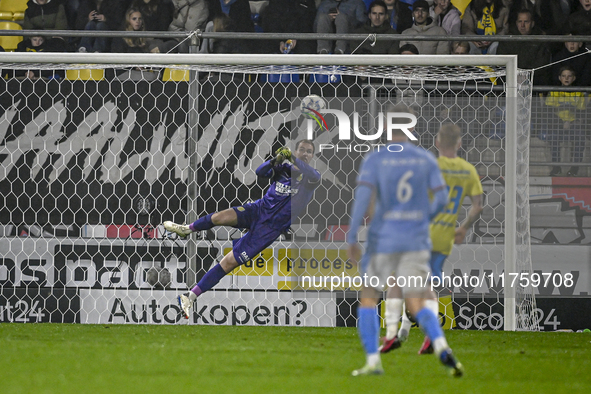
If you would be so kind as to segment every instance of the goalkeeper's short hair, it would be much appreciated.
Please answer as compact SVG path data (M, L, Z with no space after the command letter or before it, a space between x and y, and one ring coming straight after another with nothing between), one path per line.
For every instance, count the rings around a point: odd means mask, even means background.
M298 149L301 143L305 143L309 144L313 146L314 152L315 154L315 145L313 141L308 139L303 139L296 142L295 150L299 150Z

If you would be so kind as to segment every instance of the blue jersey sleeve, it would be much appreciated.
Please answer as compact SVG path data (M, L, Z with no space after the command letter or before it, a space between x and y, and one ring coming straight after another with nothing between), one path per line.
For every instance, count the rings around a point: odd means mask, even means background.
M269 178L273 177L274 173L274 169L273 160L268 160L261 164L255 171L257 176L262 177Z
M315 169L303 161L299 159L294 157L294 164L307 179L309 183L317 183L320 181L321 177L320 173Z

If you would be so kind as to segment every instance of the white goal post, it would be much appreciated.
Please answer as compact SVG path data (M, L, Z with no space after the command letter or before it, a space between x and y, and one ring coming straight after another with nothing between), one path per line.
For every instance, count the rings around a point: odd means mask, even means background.
M215 100L215 97L201 97L198 73L289 74L325 74L383 79L382 84L404 80L418 83L420 88L426 83L458 82L465 85L474 84L474 89L478 91L478 81L485 79L504 81L498 84L505 103L503 118L505 129L499 149L504 150L503 167L499 172L504 182L504 194L500 198L504 207L504 222L500 226L500 231L504 236L502 257L504 277L503 286L504 330L537 330L534 293L532 288L522 288L509 278L509 273L532 272L529 232L528 166L529 162L529 127L531 100L531 75L517 69L517 56L436 55L432 56L410 55L311 55L147 54L84 53L0 53L0 69L99 69L127 67L191 70L187 90L181 94L188 94L189 104L187 117L188 129L185 150L188 168L182 168L178 171L188 171L189 182L195 189L189 186L188 217L192 220L204 213L203 204L197 202L196 196L198 187L196 169L200 160L195 152L203 150L197 136L204 132L199 125L198 101ZM4 114L0 122L0 144L8 132L4 129L10 127L7 113L15 110L11 108L2 108ZM0 146L0 161L9 162L5 155L11 155L6 145ZM189 260L195 255L197 247L195 242L187 242ZM0 247L10 249L11 241L4 234L0 236ZM480 96L483 102L487 100L485 93ZM2 250L2 254L7 255L12 250ZM0 284L0 291L9 286ZM113 290L115 295L124 289ZM500 245L495 236L493 243ZM237 286L235 281L228 288ZM150 204L142 199L141 204ZM491 150L488 145L483 150ZM322 291L317 298L322 299ZM375 104L370 102L368 108Z

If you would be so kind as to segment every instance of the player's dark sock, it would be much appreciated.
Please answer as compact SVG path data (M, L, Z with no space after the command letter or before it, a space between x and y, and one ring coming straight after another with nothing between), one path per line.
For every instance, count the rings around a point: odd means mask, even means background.
M211 220L211 218L213 214L209 214L207 215L196 220L196 221L189 225L189 227L193 232L211 229L214 225Z
M379 332L380 327L379 322L379 317L377 316L375 308L359 307L358 310L358 330L362 343L367 354L374 354L378 352Z
M220 264L218 264L205 274L198 283L192 290L197 296L204 292L208 291L218 283L226 274L226 273L223 269ZM196 291L200 291L198 295Z

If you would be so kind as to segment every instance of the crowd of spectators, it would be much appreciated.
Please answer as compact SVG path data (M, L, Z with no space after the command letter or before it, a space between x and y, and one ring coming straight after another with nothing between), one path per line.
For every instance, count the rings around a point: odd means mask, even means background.
M278 40L203 40L199 51L203 53L245 53L400 54L400 47L410 44L421 54L454 54L467 52L471 54L518 54L521 68L535 68L556 60L575 59L566 61L576 72L578 86L588 86L591 82L591 56L576 56L585 53L585 46L577 43L555 44L533 42L497 42L493 36L510 34L515 35L591 35L591 0L459 0L453 2L465 9L459 9L447 0L268 0L254 19L250 0L29 0L22 29L47 30L82 30L105 31L130 30L188 32L197 30L208 31L291 33L400 34L406 36L399 41L320 40L316 41L302 40L286 49L285 42ZM167 40L128 40L94 36L75 39L46 35L40 50L95 52L136 52L189 53L189 39ZM481 41L452 42L438 41L412 41L414 35L454 36L463 35L476 35L483 36ZM536 83L559 85L557 68L544 71ZM129 19L133 8L135 20L141 20L141 24L133 27Z
M543 68L536 74L535 83L539 85L560 85L558 69L565 64L573 68L576 78L575 86L591 86L591 56L582 42L544 43L538 41L500 42L493 38L499 35L591 35L591 0L456 0L459 9L449 0L267 0L255 18L249 0L29 0L22 29L47 30L135 31L156 31L189 32L197 30L216 32L324 33L351 33L367 35L401 34L401 40L333 40L327 39L290 41L290 46L283 40L204 39L197 51L207 53L398 54L405 48L405 53L432 54L517 54L519 68L537 69L552 62L561 61L557 66ZM188 53L190 40L186 39L130 39L89 36L76 39L48 35L42 37L43 45L33 46L37 38L26 39L18 50L44 51ZM480 41L413 41L415 35L451 36L468 35L483 36Z

